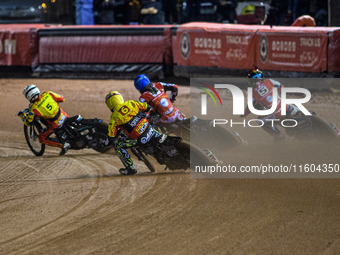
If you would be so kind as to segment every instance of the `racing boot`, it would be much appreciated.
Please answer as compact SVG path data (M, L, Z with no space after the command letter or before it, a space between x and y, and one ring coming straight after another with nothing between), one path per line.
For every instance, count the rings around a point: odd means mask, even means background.
M127 166L129 167L119 169L119 172L123 175L133 175L137 173L137 171L134 165L130 166Z
M71 146L68 142L65 142L62 149L61 150L59 154L61 156L63 156L68 150Z

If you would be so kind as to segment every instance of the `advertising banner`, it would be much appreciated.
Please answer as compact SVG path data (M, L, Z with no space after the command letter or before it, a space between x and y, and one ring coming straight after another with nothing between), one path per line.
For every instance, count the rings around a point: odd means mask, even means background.
M305 31L290 29L283 29L275 28L274 30L270 29L261 29L257 32L255 37L256 45L256 66L262 69L271 70L289 71L308 72L322 72L327 70L327 52L328 36L326 31L319 31L315 32L311 31Z
M239 25L232 26L224 24L194 23L190 23L187 25L181 26L177 31L177 38L176 47L178 52L175 55L175 61L178 65L187 66L214 67L240 69L248 69L254 66L255 62L255 45L254 36L257 29Z

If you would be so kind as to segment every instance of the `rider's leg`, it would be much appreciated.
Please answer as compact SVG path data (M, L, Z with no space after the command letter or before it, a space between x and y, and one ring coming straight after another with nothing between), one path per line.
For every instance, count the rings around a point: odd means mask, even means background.
M42 144L45 144L50 146L62 148L59 154L61 156L65 154L71 146L70 143L66 142L60 142L58 138L51 138L50 136L54 131L61 132L61 129L59 128L56 129L55 127L51 126L44 132L39 134L39 139Z
M136 145L137 145L137 140L124 137L122 138L118 138L114 143L114 148L117 153L117 154L124 166L124 168L119 169L120 173L126 175L131 175L137 173L136 167L135 167L133 162L127 150L126 149L130 148Z
M54 132L55 128L56 127L50 126L47 130L42 133L39 134L39 139L42 144L44 144L55 147L63 148L63 143L58 142L57 139L48 137Z
M181 137L169 136L165 134L159 132L151 127L150 128L150 134L151 134L149 142L153 144L159 144L170 145L174 145L182 141L182 139Z

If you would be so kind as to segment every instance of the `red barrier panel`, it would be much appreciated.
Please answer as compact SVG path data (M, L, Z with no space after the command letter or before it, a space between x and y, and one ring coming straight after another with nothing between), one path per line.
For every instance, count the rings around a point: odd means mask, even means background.
M172 64L171 49L171 41L170 26L166 27L148 26L111 26L69 27L65 26L61 29L53 30L50 35L47 28L42 36L39 32L39 64L60 63L72 63L76 64L89 63L162 63L165 59L168 64ZM158 32L154 32L154 28L158 29ZM140 33L141 29L145 32ZM106 33L101 29L105 29Z
M13 65L24 66L31 66L34 55L37 54L37 45L34 38L39 28L44 28L48 25L42 24L5 24L0 26L0 65L5 65L9 66Z
M39 61L41 64L50 63L151 63L163 63L163 48L164 40L163 36L146 36L142 37L138 36L104 36L100 37L96 36L62 36L60 37L44 37L40 39L39 46Z
M30 40L30 34L31 26L11 25L0 25L0 65L18 65L27 66L31 65Z
M339 72L340 70L340 28L337 29L339 30L334 31L329 34L329 38L328 55L328 71L331 72Z
M264 26L258 30L255 36L256 44L256 66L261 69L268 70L290 71L307 72L322 72L327 70L327 55L328 31L323 29L292 27L276 27L272 28Z
M320 73L325 71L332 72L340 72L340 27L274 27L255 25L231 25L215 23L193 22L176 27L171 25L147 26L59 26L39 24L26 24L0 25L0 65L11 65L32 66L36 72L60 71L77 73L79 71L127 73L132 72L136 73L145 70L155 73L162 72L164 62L168 67L175 62L175 68L188 74L204 72L208 74L215 69L227 74L226 69L243 72L256 66L264 70L295 72L309 72Z
M174 41L173 48L174 60L177 65L175 70L180 70L192 72L200 72L206 70L208 74L213 69L248 69L256 66L264 70L295 72L302 72L306 73L310 72L339 71L340 67L339 53L340 51L340 33L339 28L325 27L274 27L255 25L231 25L212 23L201 23L188 23L179 27Z
M174 61L180 66L198 66L240 69L249 69L255 65L255 45L254 36L257 28L243 25L231 25L212 23L201 23L190 23L183 25L178 28L176 38L177 36L176 44L173 50L174 52Z

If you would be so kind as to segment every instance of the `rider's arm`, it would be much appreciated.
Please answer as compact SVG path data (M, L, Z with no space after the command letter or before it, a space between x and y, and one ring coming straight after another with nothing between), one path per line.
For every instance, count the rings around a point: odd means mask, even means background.
M147 111L151 109L151 107L145 102L136 101L137 107L142 111Z
M139 102L144 103L145 102L149 104L150 104L151 98L150 98L147 96L143 94L142 94L139 99Z
M269 79L274 86L275 87L277 88L279 93L281 93L281 89L284 87L280 82L273 79Z
M34 111L32 109L28 108L26 108L25 111L20 111L18 114L18 115L22 120L26 126L32 125L30 124L33 122L35 115Z
M161 83L161 84L164 88L165 93L167 91L171 91L170 101L173 102L174 102L176 97L177 97L178 93L178 86L176 84L166 83Z
M56 93L49 91L48 93L51 95L56 102L64 102L65 100L62 95L60 95Z
M148 112L153 108L148 104L147 103L147 108L145 110L141 110L144 112Z
M108 130L108 136L113 138L116 137L118 129L118 128L114 120L111 119L109 123Z

